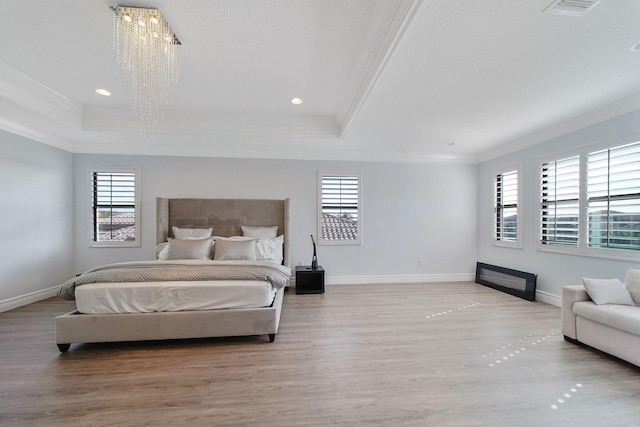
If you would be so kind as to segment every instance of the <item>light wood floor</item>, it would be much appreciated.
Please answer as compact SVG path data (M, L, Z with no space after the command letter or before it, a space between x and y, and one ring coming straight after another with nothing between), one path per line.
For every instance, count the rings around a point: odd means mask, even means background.
M54 343L53 316L73 309L73 303L52 299L0 314L0 425L5 426L255 426L640 426L640 369L592 350L565 342L560 332L560 309L543 303L531 303L473 283L418 284L329 286L323 295L286 294L279 334L273 344L267 337L193 340L168 342L73 345L69 353L61 354Z

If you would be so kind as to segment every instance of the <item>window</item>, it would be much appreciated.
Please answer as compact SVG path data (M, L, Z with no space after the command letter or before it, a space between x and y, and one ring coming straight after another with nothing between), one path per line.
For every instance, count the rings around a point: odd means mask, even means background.
M607 258L633 260L640 260L640 142L601 149L587 149L576 155L558 160L543 161L540 166L540 249Z
M589 248L598 248L632 250L640 250L640 143L627 145L589 153L587 159L587 205L588 231L587 236Z
M579 156L574 156L569 158L542 163L540 171L541 188L540 197L541 210L540 221L540 240L543 245L578 246L579 232L578 226L579 216L579 187L580 167Z
M318 244L331 245L361 245L361 177L359 173L348 174L342 173L319 173L319 183Z
M91 188L90 246L98 247L103 246L139 246L139 233L138 229L139 217L137 190L137 170L133 169L107 170L96 170L90 170Z
M494 240L495 244L504 246L521 247L520 228L521 215L520 210L520 193L519 189L520 173L521 167L517 166L495 173L494 211Z

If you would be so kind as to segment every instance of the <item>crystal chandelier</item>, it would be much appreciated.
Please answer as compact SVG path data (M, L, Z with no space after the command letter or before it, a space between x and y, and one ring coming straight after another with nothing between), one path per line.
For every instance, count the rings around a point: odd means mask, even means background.
M114 12L114 57L122 69L124 86L133 96L133 109L135 116L142 120L144 134L153 135L153 131L156 124L161 117L161 108L163 104L167 104L169 89L177 84L178 76L178 66L175 46L181 44L158 9L123 6L111 7Z

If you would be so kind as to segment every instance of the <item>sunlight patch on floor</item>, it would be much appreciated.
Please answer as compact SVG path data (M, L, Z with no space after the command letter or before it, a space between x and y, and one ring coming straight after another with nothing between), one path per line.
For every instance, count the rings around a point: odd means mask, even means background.
M480 305L480 303L475 303L467 305L454 309L444 310L444 311L429 315L426 316L427 320L428 319L447 314L454 312L456 310L460 310L474 307Z
M527 350L524 343L530 341L531 346L535 346L556 335L556 333L552 332L545 334L541 329L518 339L518 344L516 345L509 343L488 353L482 354L482 358L487 359L493 359L494 357L498 358L493 362L488 363L488 367L494 367L503 364L511 358L513 358L521 354Z
M567 400L573 396L582 386L582 384L578 383L574 385L576 386L570 388L568 392L563 393L562 397L558 398L556 402L561 405L567 402ZM553 404L549 406L551 409L556 410L560 408L557 404Z

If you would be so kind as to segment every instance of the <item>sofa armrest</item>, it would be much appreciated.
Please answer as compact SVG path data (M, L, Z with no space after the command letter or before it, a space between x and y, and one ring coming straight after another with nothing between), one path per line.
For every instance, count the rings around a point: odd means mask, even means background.
M562 332L564 336L577 341L576 324L576 317L573 311L573 306L575 302L582 301L591 301L583 285L574 285L572 286L564 286L562 289L562 304L561 308L562 328Z

